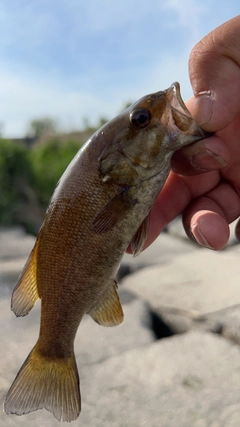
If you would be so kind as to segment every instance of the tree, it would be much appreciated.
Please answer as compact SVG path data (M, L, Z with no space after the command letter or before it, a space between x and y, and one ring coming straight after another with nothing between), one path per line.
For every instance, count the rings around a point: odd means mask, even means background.
M49 140L45 143L39 144L35 144L33 148L30 152L31 163L33 172L33 185L36 193L41 204L46 207L48 204L54 190L59 179L70 162L81 146L81 143L67 140L62 142L56 137Z
M27 131L28 136L34 137L35 140L38 140L46 136L52 136L56 134L57 126L57 124L55 120L51 118L45 118L39 119L35 119L30 122L28 132Z
M27 201L26 192L32 177L31 167L27 148L22 144L3 139L0 139L0 223L5 224L10 224L18 222L19 214L22 207Z

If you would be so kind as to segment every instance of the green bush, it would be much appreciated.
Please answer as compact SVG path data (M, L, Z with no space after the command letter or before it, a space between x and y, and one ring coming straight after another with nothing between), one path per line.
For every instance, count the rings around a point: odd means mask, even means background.
M58 181L69 163L82 145L73 141L66 141L62 142L55 138L43 144L36 144L30 152L33 175L33 185L39 200L42 205L47 206Z
M28 149L22 144L3 139L0 139L0 224L9 225L17 222L19 207L25 203L28 184L31 180L32 176L31 166L30 162Z
M40 144L36 144L30 149L21 142L14 142L10 140L0 139L0 225L11 225L18 224L22 225L30 231L36 233L42 221L47 206L54 190L59 179L70 162L81 146L81 142L71 141L61 141L55 138L45 143Z

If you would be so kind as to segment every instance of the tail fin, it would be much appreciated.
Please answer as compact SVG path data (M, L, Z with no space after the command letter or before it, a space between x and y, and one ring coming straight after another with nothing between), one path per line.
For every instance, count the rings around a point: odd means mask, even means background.
M4 409L7 414L13 414L20 415L44 408L53 413L54 417L60 421L73 421L78 417L81 409L81 403L78 372L74 354L69 358L65 359L52 359L41 356L38 351L36 345L31 352L21 368L7 394L4 405Z

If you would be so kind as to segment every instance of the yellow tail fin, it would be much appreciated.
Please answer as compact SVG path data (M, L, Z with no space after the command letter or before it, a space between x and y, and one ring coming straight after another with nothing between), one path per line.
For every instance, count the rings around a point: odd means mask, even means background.
M79 378L74 353L70 358L64 359L53 359L42 357L39 353L36 345L31 352L18 373L6 397L4 405L4 409L7 414L13 414L20 415L44 408L53 413L54 417L60 421L74 421L78 416L81 409L81 402L79 386Z

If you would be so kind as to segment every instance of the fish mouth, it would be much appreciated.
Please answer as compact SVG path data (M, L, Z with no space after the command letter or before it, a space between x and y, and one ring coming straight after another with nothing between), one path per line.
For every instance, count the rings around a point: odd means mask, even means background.
M178 82L174 82L165 92L168 103L171 110L172 117L174 124L178 129L180 131L186 135L184 136L189 138L179 138L182 142L181 141L181 145L186 145L190 142L187 142L190 137L192 138L192 142L211 136L214 133L207 132L200 127L193 119L182 98L180 91L180 85Z
M172 107L176 109L178 112L182 112L185 115L191 118L193 118L192 117L183 100L181 94L180 89L180 85L178 82L174 82L166 91L167 98Z
M173 108L176 108L179 112L179 110L183 112L187 116L192 118L190 111L187 108L182 98L180 90L180 85L178 82L174 82L174 84L173 82L168 90L167 88L167 96L169 101Z

